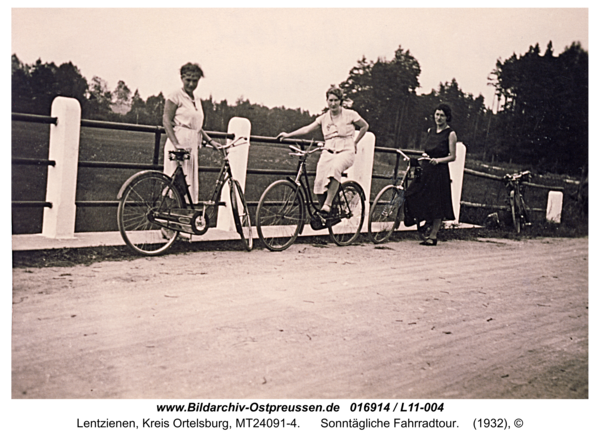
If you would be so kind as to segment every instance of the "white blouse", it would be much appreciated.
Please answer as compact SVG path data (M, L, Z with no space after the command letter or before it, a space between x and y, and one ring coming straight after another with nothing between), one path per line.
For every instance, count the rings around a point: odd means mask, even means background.
M168 95L167 99L176 105L176 109L174 117L174 132L179 142L182 147L198 147L201 143L202 139L199 133L202 128L204 120L204 115L200 98L196 97L193 99L181 88Z
M356 128L354 123L359 121L361 117L356 111L349 109L341 108L341 112L334 122L329 111L319 116L316 120L321 126L325 142L325 148L337 152L348 149L354 151L354 137Z

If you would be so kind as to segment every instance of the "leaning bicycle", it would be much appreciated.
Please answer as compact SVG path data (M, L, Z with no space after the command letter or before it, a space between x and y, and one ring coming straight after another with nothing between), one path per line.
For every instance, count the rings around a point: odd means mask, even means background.
M403 218L405 195L405 191L410 180L414 179L414 158L412 161L401 149L396 149L396 153L407 163L407 168L403 175L397 174L392 183L383 187L376 196L371 206L368 222L368 234L371 241L376 244L382 243L389 239L394 230L398 229Z
M403 161L407 162L407 167L404 174L395 176L392 183L383 187L376 196L371 206L368 222L368 232L370 240L376 244L382 243L389 239L392 233L399 228L400 224L404 219L405 192L409 185L418 178L422 170L420 162L430 160L425 156L417 158L409 158L401 149L396 149L396 153L402 157ZM417 230L423 240L429 234L432 224L430 221L422 220L416 220Z
M267 187L260 198L256 214L256 228L260 239L267 248L272 251L281 251L290 247L302 232L305 224L309 223L314 230L328 229L331 239L338 245L343 246L351 244L359 235L364 221L365 207L365 197L363 189L356 181L346 181L340 184L340 188L333 201L331 210L325 218L321 213L319 207L313 198L309 185L306 167L306 161L309 156L324 149L320 143L314 149L312 141L307 150L303 150L298 144L288 146L291 150L290 155L298 157L298 165L295 178L288 178L274 182Z
M251 251L253 244L252 230L249 213L243 191L239 182L233 178L228 156L228 150L247 141L245 137L238 137L228 144L214 148L221 152L222 164L212 196L209 200L193 204L189 188L181 164L190 158L190 152L184 149L169 151L169 160L176 161L177 167L171 176L157 171L142 171L131 176L122 186L117 197L119 201L117 216L119 231L127 246L138 254L149 256L160 255L170 248L178 238L180 233L192 235L202 235L215 223L218 207L227 205L221 199L222 190L226 183L229 187L229 200L236 230L239 234L246 250Z
M503 179L508 195L508 201L510 208L513 223L516 233L520 233L524 226L531 225L530 218L530 211L524 199L524 182L530 182L533 176L530 171L525 171L513 174L506 174Z

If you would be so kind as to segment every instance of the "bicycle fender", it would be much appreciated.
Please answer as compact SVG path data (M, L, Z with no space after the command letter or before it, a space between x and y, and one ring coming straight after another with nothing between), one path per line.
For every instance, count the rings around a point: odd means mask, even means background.
M141 171L133 175L126 180L121 187L117 195L117 199L119 200L121 199L126 188L129 185L136 179L144 175L150 174L154 174L158 177L162 178L166 180L170 179L162 173L158 171L150 170L144 170L146 171Z
M364 190L360 184L357 181L353 180L348 180L344 182L339 186L344 186L342 185L353 183L359 190L363 198L365 198L365 194Z
M299 186L294 179L288 176L287 177L283 178L287 181L291 183L296 186Z

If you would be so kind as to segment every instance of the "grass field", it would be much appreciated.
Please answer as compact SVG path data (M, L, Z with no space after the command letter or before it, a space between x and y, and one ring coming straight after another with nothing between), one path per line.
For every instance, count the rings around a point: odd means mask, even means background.
M79 161L119 162L151 164L154 150L154 134L119 131L96 128L82 128ZM576 185L567 182L566 176L536 176L535 182L540 184L565 187L563 211L563 222L559 225L545 224L543 213L538 212L533 216L536 223L532 233L566 236L578 236L587 235L587 215L581 213L569 195L576 190ZM80 168L77 186L77 201L115 201L119 189L124 181L138 170L130 169ZM49 125L13 121L12 126L12 158L31 158L46 159L48 155ZM12 201L45 201L47 170L46 166L12 165ZM248 169L273 169L295 171L297 159L288 155L286 146L252 143L249 155ZM463 186L462 200L480 204L504 205L506 194L502 182L465 175ZM116 207L77 207L76 232L105 231L117 230ZM41 233L43 208L21 207L12 209L12 234ZM246 196L253 214L255 205L266 186L282 176L258 175L248 172L246 186ZM395 159L394 155L376 152L374 163L374 175L392 175ZM482 224L486 217L494 209L471 208L463 206L460 213L460 222ZM527 187L526 199L532 208L546 208L548 190ZM212 191L216 174L212 172L200 172L200 199L207 199ZM219 153L208 148L200 151L200 167L219 167ZM371 202L377 193L389 180L375 178L372 184ZM467 168L489 172L489 168L483 168L480 163L469 160L467 150ZM521 169L517 166L493 170L498 176ZM314 155L308 162L308 171L314 171L318 157Z

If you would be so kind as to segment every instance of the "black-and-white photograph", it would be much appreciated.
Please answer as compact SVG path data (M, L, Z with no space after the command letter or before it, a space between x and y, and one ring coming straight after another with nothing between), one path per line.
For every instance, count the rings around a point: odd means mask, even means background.
M10 354L10 415L21 422L32 417L21 408L41 403L44 411L62 403L82 411L58 414L50 428L32 423L30 430L123 436L158 434L216 437L260 433L289 437L309 434L351 435L370 428L383 437L430 432L463 437L491 428L568 433L575 427L540 425L535 402L583 403L578 420L585 425L590 399L589 228L590 10L585 7L429 7L406 5L251 7L170 7L165 8L91 7L12 7L11 12L11 175L12 303L7 325Z

